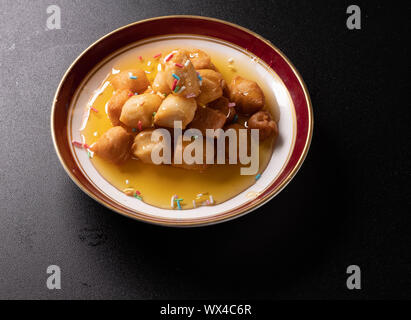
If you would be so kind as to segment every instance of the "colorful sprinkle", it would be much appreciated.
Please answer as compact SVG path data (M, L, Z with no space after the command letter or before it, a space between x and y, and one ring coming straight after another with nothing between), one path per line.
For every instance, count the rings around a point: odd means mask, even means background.
M175 209L174 208L174 204L175 200L178 196L177 195L173 195L171 198L171 208Z
M175 79L180 80L180 77L178 76L174 73L172 75Z
M261 177L261 173L260 173L256 175L255 180L257 180Z
M84 148L89 149L90 147L88 144L84 143L83 146Z
M77 147L83 147L83 144L80 142L76 141L72 141L72 144L76 146Z
M185 66L179 63L175 63L175 67L176 66L180 68L183 68Z
M132 131L135 132L138 130L136 128L132 128Z
M230 107L235 107L236 105L236 103L235 102L231 102L228 104L228 107L232 108Z
M143 60L142 56L139 56L139 60L142 61L143 61Z
M187 60L184 65L185 66L187 67L189 65L190 61L191 60Z
M140 119L138 122L138 127L139 131L142 131L142 123Z
M197 76L200 81L202 81L202 79L201 75L197 72Z
M234 123L238 121L238 115L237 113L234 117L233 121Z
M214 200L212 195L209 196L210 202L212 204L214 204Z
M152 116L155 117L156 113L157 112L153 112Z
M95 108L94 107L90 107L91 110L97 113L98 113L98 110Z
M185 97L188 98L192 98L196 97L196 94L192 93L189 94Z
M180 90L179 89L178 93L182 93L186 88L185 86L182 86Z
M185 200L183 199L177 199L173 200L177 203L178 210L182 210L181 203L179 203Z
M88 157L89 158L91 159L92 157L92 155L90 151L89 150L87 151Z
M213 205L214 203L214 199L212 195L208 195L210 194L207 192L203 193L197 194L196 198L193 201L193 205L194 207L203 206Z
M178 80L176 79L175 79L172 86L172 91L174 91L177 85Z
M139 94L137 92L133 94L137 96Z
M160 57L161 57L162 54L160 53L157 54L152 57L156 59Z
M128 97L130 97L134 95L130 92L128 95Z
M174 91L173 89L174 93L177 93L179 91L180 87L178 86L177 85Z
M129 78L135 80L139 77L135 76L131 73L129 73Z
M166 57L164 61L167 62L175 55L172 53L170 54Z

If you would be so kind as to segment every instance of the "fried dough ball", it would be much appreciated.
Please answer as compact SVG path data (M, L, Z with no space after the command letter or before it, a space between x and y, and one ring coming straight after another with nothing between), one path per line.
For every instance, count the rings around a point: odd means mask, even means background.
M174 151L174 155L173 159L172 166L188 170L196 170L201 172L206 170L209 166L206 162L206 144L207 143L203 142L203 162L202 164L192 163L194 164L189 164L185 163L184 158L184 156L182 156L182 163L180 164L176 164L174 160L175 154L180 151L182 155L184 155L184 151L187 146L193 142L187 141L182 141L182 144L177 145ZM194 155L194 150L192 154Z
M108 116L113 126L117 126L120 125L120 120L119 120L123 106L125 103L133 94L130 90L126 89L121 89L116 91L115 91L112 97L108 102L107 106L107 110Z
M158 71L157 75L156 76L152 85L153 90L157 92L159 92L163 94L167 94L171 93L171 90L168 84L167 80L167 76L166 72L162 71Z
M152 152L156 145L162 142L153 141L151 140L152 134L155 129L146 129L141 132L134 138L134 142L131 148L132 154L143 162L146 163L153 164L152 157L151 159ZM171 155L171 148L169 151ZM166 145L167 148L167 144Z
M226 118L224 114L216 110L210 108L204 107L198 107L193 120L189 125L189 128L199 129L205 137L206 133L206 129L213 129L215 130L223 127L226 121Z
M130 69L121 72L113 76L111 83L115 90L126 89L131 91L134 93L142 93L146 90L149 85L149 82L144 71L140 69Z
M167 61L165 61L165 68L166 80L170 90L173 90L175 80L177 80L177 85L180 89L174 94L180 95L186 97L197 97L200 93L200 86L196 71L188 57L187 51L182 49L172 51L165 57L172 57Z
M225 115L226 117L226 123L230 123L234 118L236 112L234 107L229 107L229 100L225 97L223 96L218 99L214 101L213 101L207 105L208 107L218 111Z
M221 97L223 93L222 84L223 78L221 74L213 70L207 69L203 69L201 70L197 70L202 79L202 82L200 87L201 91L200 95L196 99L198 104L204 105Z
M212 63L209 55L203 51L198 49L194 49L189 51L189 58L195 69L214 69L214 67Z
M170 94L166 97L161 104L154 118L154 122L156 126L163 127L174 128L174 121L182 121L182 128L185 129L188 124L193 120L197 107L196 102L194 98L186 98L179 96Z
M239 113L248 114L252 114L256 112L261 110L265 103L265 98L263 93L261 89L256 82L242 78L241 76L235 76L231 82L229 87L230 95L230 100L236 103L236 108Z
M122 109L120 120L123 123L127 126L133 128L143 129L148 128L152 126L153 113L157 111L162 101L162 99L156 94L144 93L144 94L133 96L127 100Z
M105 160L112 162L116 164L121 164L128 160L130 156L130 149L132 142L132 135L127 132L123 127L119 126L115 126L104 133L98 140L90 149L98 156Z
M248 121L248 128L251 129L258 129L259 131L259 137L260 141L267 139L269 136L274 135L274 137L278 137L278 128L276 123L272 118L269 112L265 111L260 111L252 115Z

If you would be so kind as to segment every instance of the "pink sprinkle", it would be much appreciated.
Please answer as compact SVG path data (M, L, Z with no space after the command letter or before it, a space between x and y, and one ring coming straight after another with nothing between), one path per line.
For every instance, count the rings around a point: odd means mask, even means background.
M72 143L74 145L77 147L81 147L82 148L83 147L83 143L76 141L73 140Z
M173 85L171 90L174 91L176 87L178 80L176 79L174 79Z
M228 105L228 107L235 107L236 105L236 103L234 102L230 102Z
M90 147L88 144L84 143L83 146L84 148L89 149Z
M136 189L136 194L139 195L141 195L141 193L137 190Z
M153 58L156 58L154 59L161 57L161 53L159 53L153 56Z
M142 131L142 123L140 119L138 122L138 125L139 131Z
M133 96L134 94L133 93L129 93L128 96L129 97Z
M139 56L139 60L142 61L143 60L142 56Z
M183 65L179 63L175 63L175 67L176 66L180 68L181 68L185 67Z
M168 56L165 60L167 62L175 55L173 54L172 54Z
M188 98L192 98L196 96L194 93L190 93L192 94L189 94L185 97Z
M96 108L92 107L90 109L97 113L98 113L98 110Z

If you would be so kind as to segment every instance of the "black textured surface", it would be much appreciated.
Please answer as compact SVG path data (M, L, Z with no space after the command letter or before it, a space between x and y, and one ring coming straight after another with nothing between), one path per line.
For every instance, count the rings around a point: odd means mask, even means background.
M348 1L285 1L247 2L231 1L29 1L1 0L0 5L1 98L0 133L0 298L92 298L176 299L181 298L354 298L411 298L410 197L409 98L403 99L409 91L409 51L405 45L409 40L409 27L405 9L393 4L357 1L362 10L362 31L349 31L345 24ZM51 103L57 85L67 67L86 47L109 31L140 19L169 14L197 14L224 19L251 29L272 41L293 61L307 83L314 104L315 124L313 143L305 164L290 185L277 197L264 207L238 220L211 227L191 229L174 229L152 226L130 220L109 211L89 198L71 182L61 166L53 149L49 125ZM362 268L363 290L347 291L345 269L353 263ZM62 9L62 30L46 31L46 7L57 3ZM46 267L55 263L62 268L62 290L49 291L46 287Z

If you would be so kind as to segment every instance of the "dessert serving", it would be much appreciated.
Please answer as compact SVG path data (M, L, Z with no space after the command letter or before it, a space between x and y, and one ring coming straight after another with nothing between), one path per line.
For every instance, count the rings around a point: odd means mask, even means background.
M74 146L85 150L94 166L103 177L118 189L130 196L154 206L179 210L214 205L230 199L255 183L267 165L272 153L278 133L277 119L273 114L274 107L266 103L265 95L258 82L247 78L247 72L252 65L238 65L233 58L207 52L196 48L182 47L173 49L165 48L158 53L144 52L132 54L116 63L87 103L81 133L82 141L73 141ZM252 130L258 133L256 152L257 166L252 174L242 174L239 153L245 145L245 151L251 159ZM228 137L222 137L223 145L217 142L217 136L232 131L238 140L233 145ZM168 162L156 163L152 158L157 149ZM168 136L167 143L162 139L155 139L154 134L159 129ZM171 143L178 141L176 128L182 136L192 131L189 142L181 137L179 143ZM207 129L220 130L212 137L207 137ZM195 162L188 163L183 155L189 152ZM246 137L246 143L239 143L240 130ZM206 152L213 148L210 161L206 161ZM230 147L234 149L230 160Z
M111 210L137 220L167 226L203 226L236 218L261 206L278 194L293 178L304 161L311 141L313 126L312 108L308 92L300 75L284 54L268 41L251 31L231 23L211 18L194 16L166 16L139 21L109 33L94 43L79 56L68 69L58 87L51 111L51 129L54 146L60 161L69 176L86 194Z

